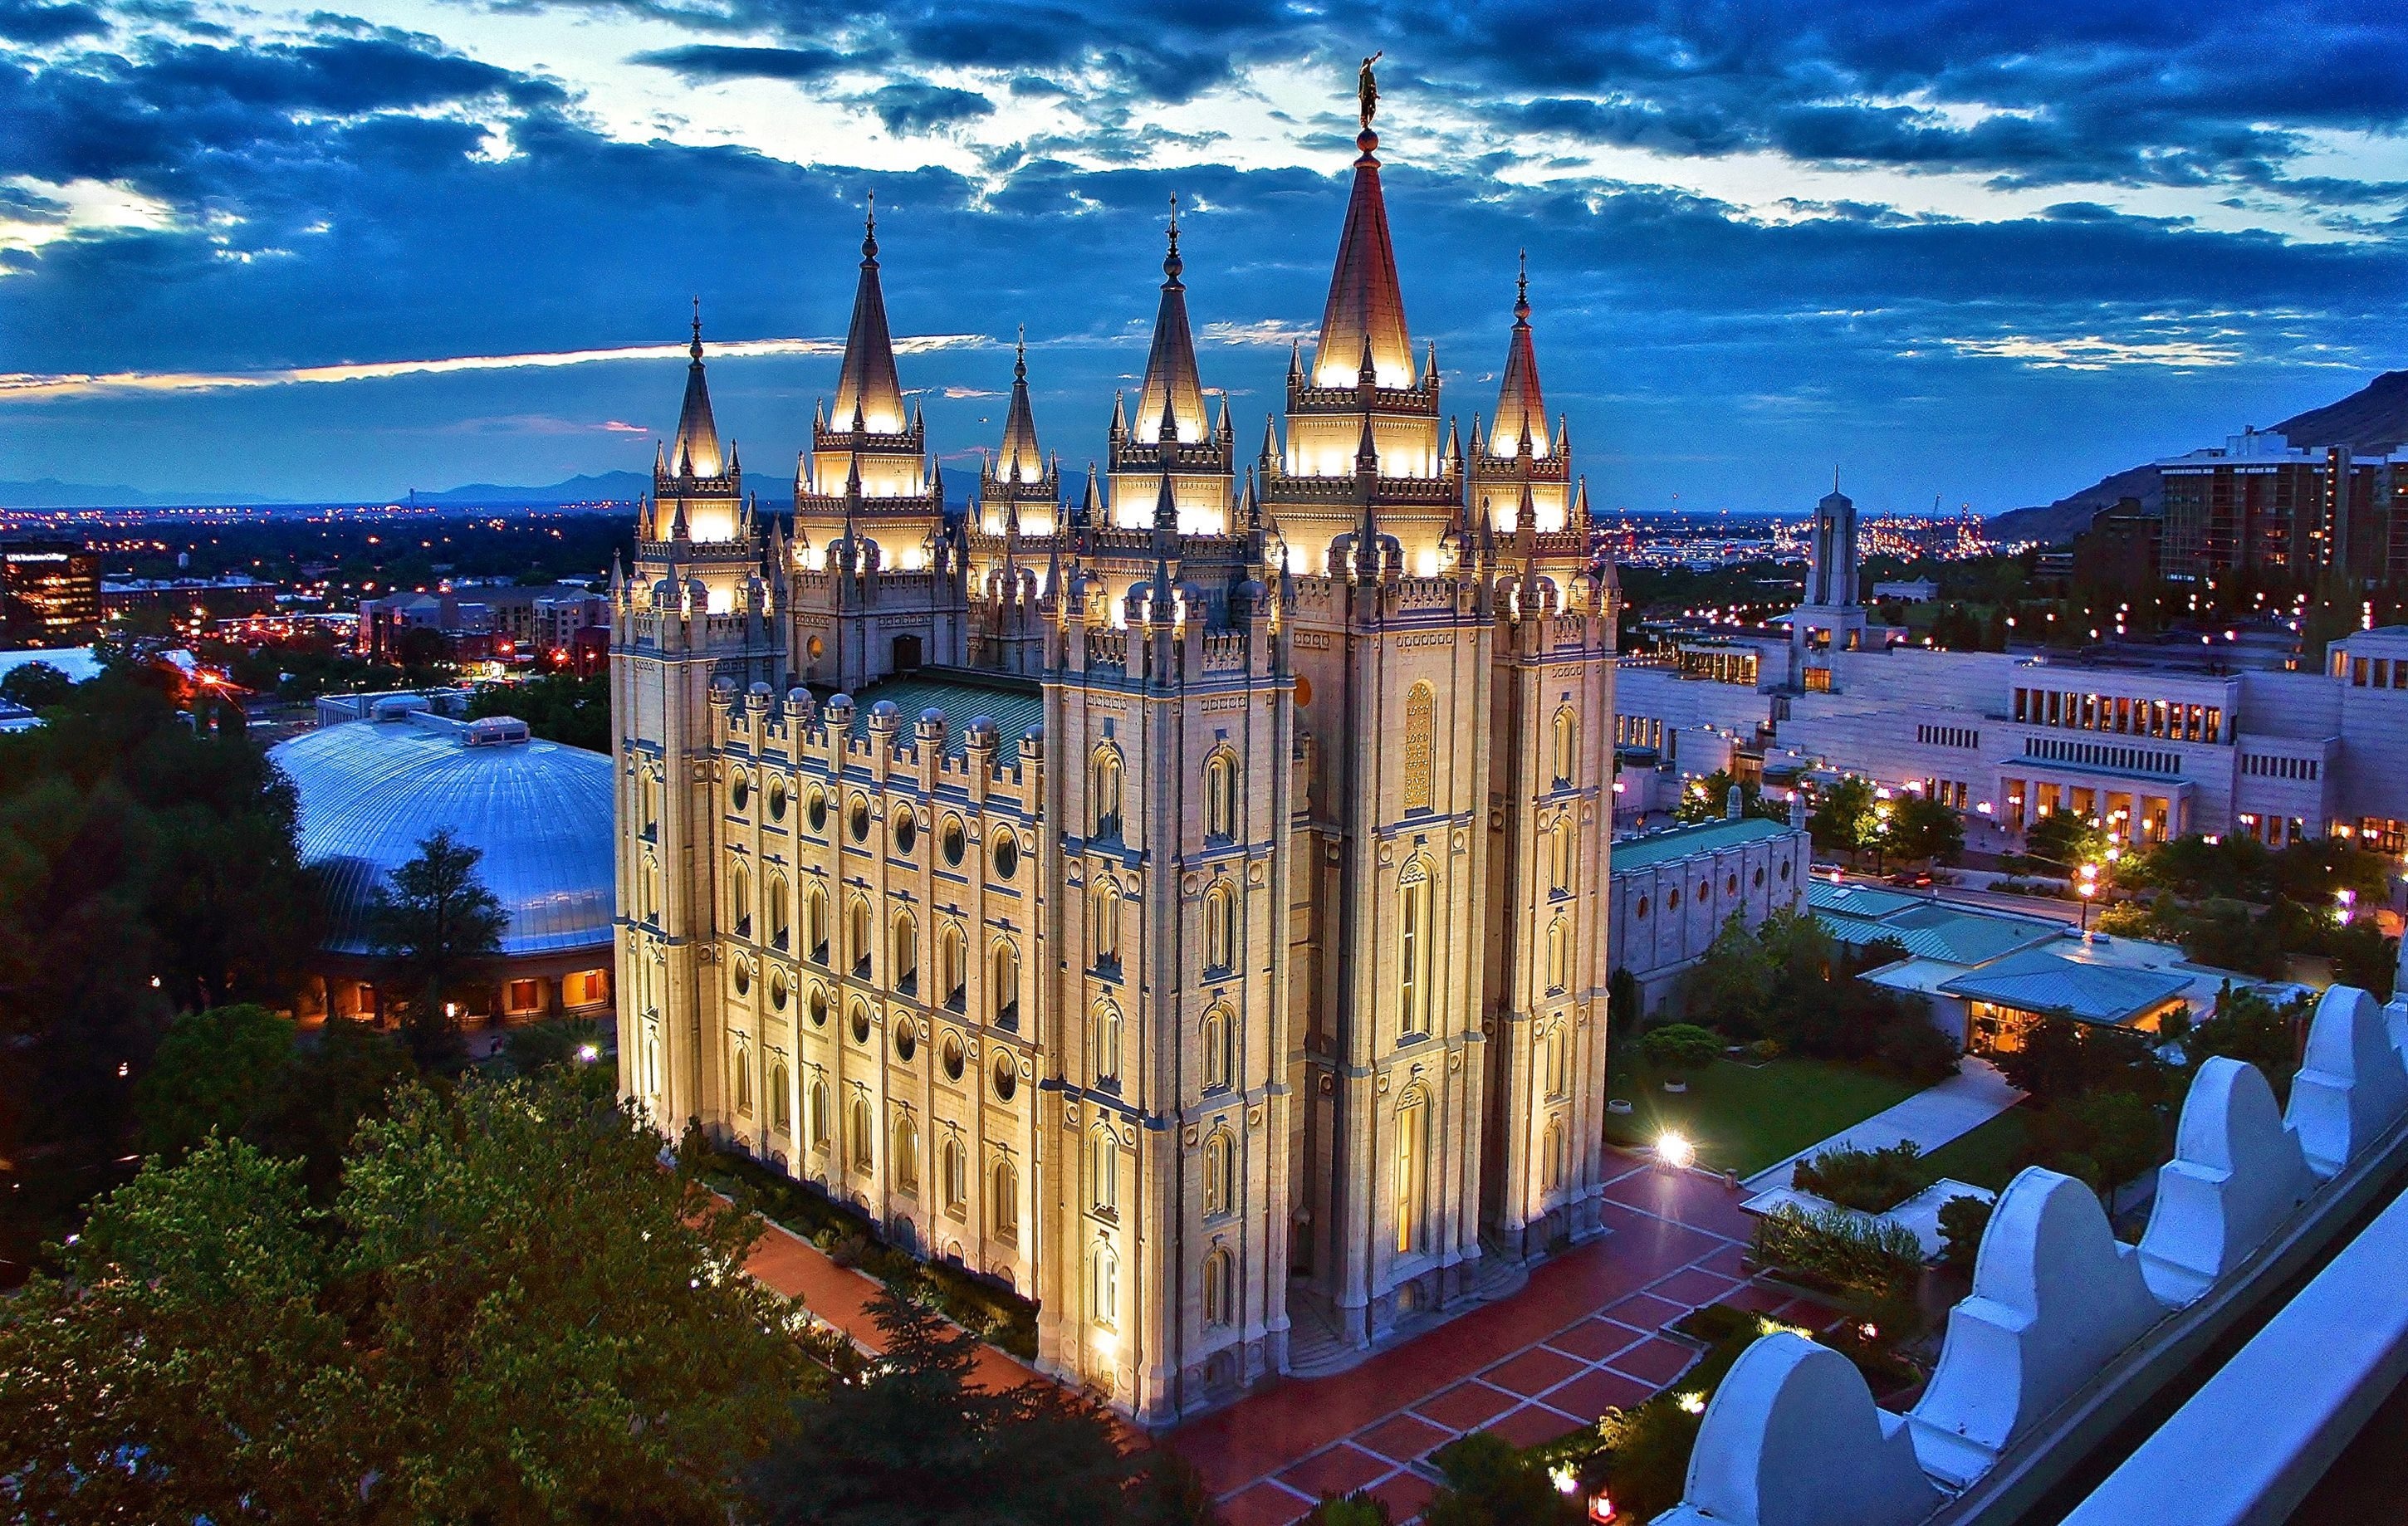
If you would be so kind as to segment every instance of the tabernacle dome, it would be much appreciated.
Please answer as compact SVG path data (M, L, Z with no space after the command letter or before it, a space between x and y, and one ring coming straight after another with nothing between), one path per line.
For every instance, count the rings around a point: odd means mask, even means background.
M589 750L531 738L523 722L505 716L463 721L431 707L455 695L348 696L321 706L328 724L280 745L268 753L297 790L300 856L326 875L330 923L324 947L325 1010L361 1018L384 1015L375 986L373 912L377 889L440 827L482 854L476 872L509 917L502 940L503 967L493 991L466 997L466 1015L527 1020L567 1012L589 1016L608 1007L614 898L610 760Z

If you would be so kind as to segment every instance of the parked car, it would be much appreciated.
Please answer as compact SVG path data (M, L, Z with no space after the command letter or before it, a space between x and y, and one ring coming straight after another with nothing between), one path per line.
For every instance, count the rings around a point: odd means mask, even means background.
M1928 870L1906 870L1890 875L1888 882L1894 886L1914 889L1930 888L1935 882L1932 873Z

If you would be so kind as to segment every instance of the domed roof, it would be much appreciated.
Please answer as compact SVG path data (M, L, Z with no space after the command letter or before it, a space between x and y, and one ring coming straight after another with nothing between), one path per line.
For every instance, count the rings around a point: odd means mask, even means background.
M439 827L483 853L476 871L509 916L501 948L509 956L609 948L615 906L613 852L614 806L609 759L597 753L550 742L506 739L523 732L421 714L398 720L345 721L304 734L272 749L269 755L293 781L298 795L300 856L326 873L332 923L326 947L337 953L373 953L370 916L376 890Z

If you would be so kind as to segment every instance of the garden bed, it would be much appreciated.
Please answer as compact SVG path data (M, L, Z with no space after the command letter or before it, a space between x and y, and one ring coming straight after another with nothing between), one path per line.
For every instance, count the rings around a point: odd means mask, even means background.
M1700 1164L1747 1177L1900 1102L1916 1090L1906 1081L1859 1066L1787 1055L1752 1066L1721 1060L1688 1076L1687 1092L1669 1095L1660 1089L1666 1077L1633 1051L1613 1055L1608 1094L1632 1103L1629 1114L1607 1116L1604 1132L1611 1144L1646 1150L1666 1132L1679 1132L1696 1147Z

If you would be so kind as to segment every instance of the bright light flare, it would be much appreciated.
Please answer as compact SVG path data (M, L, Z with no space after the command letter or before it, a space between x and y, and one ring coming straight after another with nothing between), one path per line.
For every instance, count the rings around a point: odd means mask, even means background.
M1679 1132L1668 1132L1659 1136L1656 1148L1659 1161L1677 1169L1685 1169L1694 1164L1696 1158L1695 1145Z

